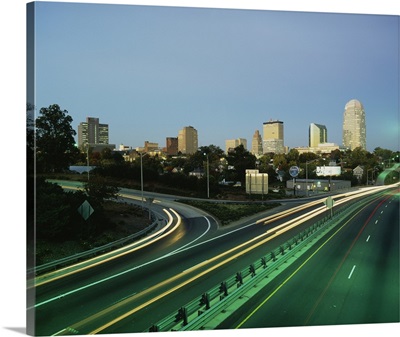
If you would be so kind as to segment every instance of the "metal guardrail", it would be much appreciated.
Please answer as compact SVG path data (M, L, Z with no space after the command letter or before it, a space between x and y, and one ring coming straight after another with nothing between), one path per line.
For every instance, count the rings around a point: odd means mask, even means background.
M50 262L28 269L27 274L38 274L59 268L80 261L108 252L117 248L122 247L128 243L135 241L140 238L145 236L156 228L159 224L159 220L154 218L156 217L152 213L153 222L151 225L140 231L124 238L120 239L96 248L79 253L57 260Z
M328 215L321 220L282 245L256 261L249 266L233 275L208 291L202 294L200 298L197 298L179 309L178 311L168 316L154 325L150 327L148 331L153 332L187 330L196 330L191 328L194 320L201 317L206 320L213 316L222 303L226 304L228 299L237 298L237 296L232 297L237 290L245 290L249 285L251 280L262 273L264 276L264 271L269 273L275 270L302 247L308 243L310 236L323 226L328 219ZM289 256L288 251L292 251Z
M320 235L321 236L341 222L334 220L339 220L348 216L354 211L354 207L342 207L330 215L328 215L266 255L262 257L244 269L238 272L214 287L180 308L175 312L150 327L147 331L152 332L187 330L197 330L203 327L205 323L221 312L223 308L227 307L250 289L261 279L266 277L277 269L296 253L309 244ZM357 202L360 207L375 196L371 196Z

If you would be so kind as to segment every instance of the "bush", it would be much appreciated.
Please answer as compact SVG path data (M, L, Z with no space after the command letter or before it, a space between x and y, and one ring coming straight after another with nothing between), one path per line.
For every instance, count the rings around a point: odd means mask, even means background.
M216 203L199 201L185 200L180 202L182 202L201 209L211 214L215 217L220 221L222 225L226 225L234 221L236 221L244 217L253 215L267 210L281 205L277 203L269 204L262 204L250 203L238 204Z

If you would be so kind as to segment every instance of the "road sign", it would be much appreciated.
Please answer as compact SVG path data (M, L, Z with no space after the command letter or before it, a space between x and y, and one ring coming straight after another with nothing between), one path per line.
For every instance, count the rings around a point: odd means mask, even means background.
M324 202L324 203L328 209L329 209L333 208L334 202L333 198L330 195Z
M299 171L299 167L295 166L291 166L293 167L290 167L289 172L290 175L294 178L298 176L300 169Z
M81 205L81 206L78 207L78 211L84 219L86 221L94 211L94 210L90 204L86 199Z

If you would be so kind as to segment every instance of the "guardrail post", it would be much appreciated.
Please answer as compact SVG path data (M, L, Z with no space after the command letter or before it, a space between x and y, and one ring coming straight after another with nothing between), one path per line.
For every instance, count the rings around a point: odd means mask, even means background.
M271 252L271 259L275 262L276 261L276 257L274 252Z
M256 272L254 264L251 264L249 267L250 273L253 278L256 274Z
M201 306L205 305L206 309L206 310L210 309L210 297L208 293L205 293L201 296L200 301L200 306Z
M266 258L264 257L261 258L261 263L264 269L267 267Z
M159 329L157 325L154 325L150 327L149 332L159 332Z
M243 284L243 279L242 274L241 272L237 272L236 277L235 279L238 285L238 287Z
M227 296L228 294L228 290L226 281L224 281L222 282L221 283L219 288L219 292L223 294L222 296Z
M178 311L176 316L175 317L175 322L179 322L179 321L183 320L183 324L184 326L188 324L188 316L186 307L181 307Z
M281 247L279 249L281 254L284 255L284 250L283 246L279 246Z

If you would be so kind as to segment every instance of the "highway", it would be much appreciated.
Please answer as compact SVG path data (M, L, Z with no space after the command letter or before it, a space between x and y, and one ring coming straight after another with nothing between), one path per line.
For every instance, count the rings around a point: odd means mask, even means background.
M400 322L399 307L400 300L399 285L399 194L389 194L382 197L369 204L353 218L345 223L334 233L320 241L310 252L262 291L264 295L255 308L242 308L244 314L231 328L299 326L349 324L384 323Z
M36 305L29 308L35 312L36 335L58 335L87 334L147 331L150 326L226 278L286 241L318 218L327 214L322 200L309 201L303 205L288 203L276 209L231 227L219 228L214 219L197 210L174 202L170 199L163 200L157 198L151 208L158 213L167 212L171 227L175 229L152 244L103 262L73 273L67 273L62 277L55 278L40 276L35 280L36 286L31 289L36 295ZM279 226L286 226L290 223L294 226L291 230L278 235L271 235L270 230ZM319 211L313 218L297 221L307 213ZM319 315L313 314L307 324L318 324L313 321ZM253 324L252 319L257 316L258 311L243 324ZM309 271L313 277L319 281L319 277ZM390 207L398 207L398 200ZM129 197L129 191L124 191L125 197ZM359 214L368 214L369 209ZM320 311L319 307L314 310L316 314ZM251 310L246 308L244 316ZM369 242L373 242L371 232Z

